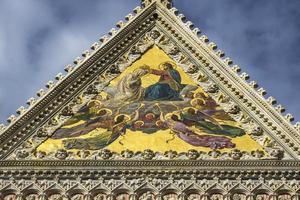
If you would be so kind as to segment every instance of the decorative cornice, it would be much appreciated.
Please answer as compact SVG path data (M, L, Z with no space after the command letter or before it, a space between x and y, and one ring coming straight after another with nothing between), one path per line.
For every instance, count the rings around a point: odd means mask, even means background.
M294 161L280 161L262 160L256 161L252 160L246 161L218 161L214 160L206 161L191 161L177 160L155 161L136 161L114 160L103 161L87 160L79 161L81 160L76 160L72 161L0 161L0 177L8 173L15 173L17 172L24 175L41 174L47 173L56 174L67 174L72 173L76 176L74 173L89 174L109 174L120 173L139 174L150 173L164 175L181 173L181 175L202 174L218 174L222 177L235 176L243 175L243 177L253 177L268 176L277 177L284 176L287 178L291 178L300 177L300 162Z
M83 199L87 200L114 199L175 199L232 199L236 200L245 199L300 199L300 185L299 136L300 122L296 123L294 128L290 122L294 118L289 114L283 117L280 113L285 109L280 105L276 105L276 100L272 97L264 99L265 92L264 88L257 89L256 81L248 81L249 75L241 70L239 66L233 64L230 58L223 59L225 53L218 49L216 44L208 40L207 36L201 35L199 28L193 28L192 22L186 21L184 15L178 13L176 8L167 8L171 6L171 0L143 0L143 8L137 7L132 14L127 15L126 22L121 21L117 23L117 29L113 29L98 42L93 44L90 50L84 51L81 57L76 58L73 65L67 65L66 70L67 74L57 74L56 81L49 81L46 86L47 90L38 91L38 99L30 98L28 102L29 107L20 107L17 111L18 116L11 116L8 120L9 126L0 125L0 173L0 199ZM257 127L253 132L257 136L265 132L282 147L293 159L278 160L278 154L272 159L265 159L259 155L254 159L239 160L241 152L233 152L237 155L230 156L231 160L217 160L221 158L213 154L211 159L203 160L199 155L203 153L194 151L186 156L191 160L171 157L165 160L150 160L149 154L142 160L126 159L110 159L104 154L99 161L97 156L94 160L84 158L75 160L63 154L55 160L4 160L18 147L23 151L26 147L20 145L35 134L40 129L65 109L69 108L78 95L88 90L99 76L109 76L111 72L120 69L114 65L118 59L140 42L139 38L145 37L150 30L163 32L170 41L172 47L180 48L181 55L188 59L184 70L190 75L197 79L199 83L218 103L225 105L230 103L229 112L236 120L249 124L249 117ZM158 44L171 57L176 60L176 55L170 50L168 45ZM105 87L103 78L99 81Z

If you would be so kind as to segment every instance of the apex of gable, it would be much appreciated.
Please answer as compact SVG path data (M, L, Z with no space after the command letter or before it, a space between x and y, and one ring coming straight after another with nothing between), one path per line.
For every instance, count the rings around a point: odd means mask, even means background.
M141 0L142 7L143 6L147 6L154 2L160 3L161 4L167 7L167 8L171 8L173 3L172 4L172 0Z

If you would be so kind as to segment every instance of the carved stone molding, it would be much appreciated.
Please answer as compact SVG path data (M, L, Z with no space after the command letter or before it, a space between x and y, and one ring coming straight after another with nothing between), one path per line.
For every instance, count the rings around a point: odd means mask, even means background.
M114 160L135 159L151 159L155 160L176 159L196 160L211 159L229 159L233 160L246 159L274 159L278 160L290 158L276 142L269 138L265 131L259 126L258 122L254 120L235 102L227 95L225 90L220 89L214 81L205 70L205 64L201 63L196 63L190 58L189 54L182 50L172 38L164 33L162 29L152 28L134 45L109 67L93 82L77 96L73 96L74 100L64 108L46 124L38 129L29 139L31 143L23 143L23 145L16 149L9 159L57 159L61 160L80 159ZM35 150L38 146L48 138L62 124L71 117L73 113L90 100L94 96L101 92L106 85L139 58L153 45L159 46L163 51L178 63L176 64L183 68L185 72L209 94L220 105L229 113L231 117L242 124L244 130L251 134L252 138L263 146L269 141L262 152L260 150L249 152L244 152L237 150L233 150L230 152L222 152L215 150L208 152L200 152L192 150L185 153L179 153L172 151L161 153L148 150L136 153L129 150L125 151L120 154L106 150L91 151L82 150L75 154L74 153L59 149L56 153L47 155L45 152L40 152ZM81 100L77 101L80 96Z
M175 199L186 199L190 200L209 199L214 199L219 200L224 199L248 199L252 197L254 199L268 199L275 198L287 200L297 199L300 194L299 181L295 180L287 180L283 179L279 180L270 180L264 181L263 179L249 180L244 180L240 179L234 180L214 178L212 179L198 179L197 177L188 180L183 178L178 178L174 177L164 178L149 177L145 178L137 177L133 178L123 177L118 177L114 178L84 179L61 179L57 178L53 180L45 179L15 179L13 178L0 181L0 192L4 200L19 199L49 199L53 200L62 199L77 199L81 200L92 199L138 199L142 200L159 199L164 199L168 200Z
M0 125L0 199L8 200L15 199L21 200L28 199L50 200L59 199L98 200L131 199L158 199L162 200L179 199L197 200L222 199L248 200L261 199L299 199L300 183L300 146L299 123L291 124L293 116L289 114L283 116L284 107L276 102L274 98L265 98L265 89L257 87L257 82L248 80L249 76L244 72L229 58L224 58L224 52L218 49L216 44L209 41L208 37L200 34L200 30L193 27L192 22L186 20L184 14L179 14L177 8L169 8L171 1L163 0L143 0L144 6L138 7L106 35L101 38L79 57L74 60L74 65L67 65L65 74L60 73L55 77L56 81L49 81L44 89L37 92L38 98L30 98L25 106L19 108L16 115L9 117L7 125ZM147 150L137 155L128 151L118 154L104 150L95 152L79 151L75 158L70 152L61 149L50 156L35 150L37 146L52 134L54 129L71 116L90 98L105 87L110 81L136 60L152 45L157 45L165 52L217 102L237 121L247 130L256 141L267 141L263 152L259 151L247 152L234 151L227 153L217 151L205 152L190 151L179 157L177 152L172 151L161 154Z

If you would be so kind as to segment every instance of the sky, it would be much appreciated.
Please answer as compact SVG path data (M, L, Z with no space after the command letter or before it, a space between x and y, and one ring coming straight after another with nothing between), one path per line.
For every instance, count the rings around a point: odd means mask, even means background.
M56 74L63 71L66 65L72 63L74 59L87 49L103 35L107 33L119 20L123 20L125 16L140 4L140 0L43 0L0 0L0 123L5 121L19 107L26 104L27 99L35 95L38 90L45 87L46 82L53 80ZM300 120L300 19L300 0L178 0L174 0L174 6L207 35L211 41L215 42L219 48L246 72L262 87L266 89L269 96L274 96L280 104L284 105L287 110L295 116L296 120Z

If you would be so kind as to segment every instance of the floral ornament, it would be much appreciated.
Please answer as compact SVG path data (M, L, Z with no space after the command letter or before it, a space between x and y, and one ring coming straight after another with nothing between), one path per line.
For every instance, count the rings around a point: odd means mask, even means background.
M160 37L161 33L159 31L155 30L154 30L150 33L150 37L154 39L154 40Z
M206 92L211 93L217 93L219 90L218 86L215 84L210 84L205 88L206 90Z
M130 50L130 54L133 55L140 55L141 53L141 52L138 46L133 46Z
M86 157L90 156L91 153L88 151L78 151L77 154L78 157L83 158L88 158Z
M240 112L240 108L235 104L233 103L229 105L225 111L231 114L238 114Z
M260 150L255 150L257 151L252 151L251 154L252 156L258 158L262 158L264 156L264 152Z
M69 154L68 153L67 151L63 149L61 149L57 150L57 152L55 153L55 157L61 160L63 160L67 158Z
M97 95L99 92L95 84L90 85L87 89L86 88L85 94L93 95Z
M22 159L23 159L29 156L29 154L28 150L24 149L18 149L18 151L17 149L15 153L17 158Z
M187 157L192 160L196 160L200 155L198 151L194 150L189 150L187 153Z
M72 106L68 105L70 106L67 106L62 110L61 115L64 116L73 116L74 114L74 112Z
M164 154L165 157L171 159L178 157L177 156L177 152L176 151L168 150L170 151L166 151Z
M108 70L109 73L114 74L120 74L121 73L120 69L118 65L115 64L111 66Z
M36 136L39 138L44 138L49 136L49 134L46 128L44 127L41 128L36 132Z
M280 149L276 149L272 150L272 152L270 154L271 156L279 160L281 160L284 156L284 151Z
M112 154L113 153L109 150L107 149L103 149L99 152L99 156L103 159L107 159L111 158Z
M178 47L176 46L171 46L173 47L169 48L169 52L167 52L171 55L175 56L180 53L180 51Z
M132 158L134 154L133 151L131 151L127 149L128 150L125 150L121 152L121 156L124 158Z
M188 68L187 73L192 74L194 74L198 72L199 70L199 69L196 65L192 65Z
M39 159L41 159L45 157L46 155L47 154L43 151L36 151L35 153L35 157Z
M229 155L232 159L237 160L239 160L242 156L243 155L241 151L237 149L235 149L231 151Z
M211 151L207 154L213 158L216 158L220 156L221 154L221 152L217 150L212 150L214 151Z
M261 127L257 126L254 125L250 133L251 135L255 136L259 136L263 135L263 129Z
M153 151L149 149L148 149L144 150L144 152L142 154L143 158L147 160L149 160L153 159L153 158L155 155Z

